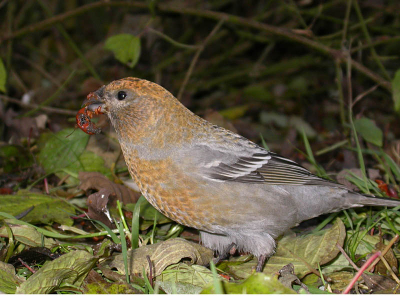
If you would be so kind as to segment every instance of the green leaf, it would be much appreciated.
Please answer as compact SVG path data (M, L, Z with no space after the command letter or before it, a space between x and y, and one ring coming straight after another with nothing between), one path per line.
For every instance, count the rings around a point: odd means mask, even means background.
M47 294L52 292L63 284L64 285L74 285L79 287L88 273L94 266L98 259L85 251L79 250L77 251L72 251L50 262L48 262L25 282L20 285L17 289L17 294Z
M235 283L227 282L222 282L224 290L227 294L296 294L296 292L291 289L286 287L281 283L278 280L276 276L267 275L262 273L255 273L250 276L243 282L239 284ZM211 284L201 292L203 294L211 294L215 293L213 284Z
M110 177L111 173L109 169L104 166L104 159L100 156L91 151L85 150L79 157L77 161L62 169L62 172L57 172L56 175L60 178L64 178L67 174L72 175L66 179L66 184L79 184L80 181L78 177L80 171L89 172L98 172L102 174Z
M356 129L356 130L366 141L371 143L377 146L382 147L383 143L383 134L380 128L376 126L372 120L364 117L354 121L354 125Z
M6 92L6 81L7 75L5 67L1 58L0 59L0 92Z
M165 241L140 247L136 249L128 251L128 261L131 261L130 271L131 275L138 274L142 274L145 267L145 273L149 274L149 264L147 258L148 255L153 264L155 271L152 275L156 276L160 275L163 270L169 266L177 263L184 259L189 259L193 264L202 265L208 264L213 257L213 251L205 247L195 243L187 241L181 238L174 238ZM109 264L110 268L116 268L121 274L125 274L125 269L122 254L117 254ZM135 258L132 261L131 258Z
M110 37L106 40L104 48L113 52L116 58L121 62L132 68L135 66L138 61L140 56L141 48L140 38L130 34L121 34Z
M48 224L50 225L55 222L65 225L72 225L73 221L69 218L75 211L73 207L62 200L38 193L33 193L21 190L15 195L0 195L0 211L8 213L15 216L29 209L29 208L34 207L27 215L22 218L22 220L33 224ZM0 216L0 220L4 219Z
M10 294L14 294L18 285L22 282L23 282L23 279L18 277L15 273L15 269L13 265L5 263L0 261L0 292Z
M164 282L169 282L190 284L195 286L204 288L207 285L213 281L213 276L211 271L207 268L203 266L197 265L189 265L185 263L180 263L169 266L155 279ZM198 291L198 288L193 290Z
M220 114L224 117L230 120L235 120L240 118L244 116L247 111L249 107L248 105L240 105L242 106L237 106L225 109L220 111Z
M39 153L39 161L47 173L53 173L58 172L70 166L77 161L84 150L87 144L89 137L90 136L80 130L76 130L71 134L73 130L71 127L63 130L52 136L50 138Z
M338 255L339 251L335 244L343 245L346 234L344 225L340 218L337 218L334 225L329 229L302 236L286 235L277 243L276 253L269 258L264 268L263 273L268 274L272 274L279 271L283 267L292 262L294 266L295 275L301 279L306 275L311 272L309 266L316 269L320 265L326 264L332 260ZM255 258L251 261L234 265L229 265L230 272L241 278L247 278L252 272L257 262Z
M272 101L274 98L273 94L268 90L266 88L263 84L259 84L257 85L251 85L246 87L243 91L243 95L246 97L261 101L266 101L264 102Z
M35 228L27 225L15 225L9 224L13 235L15 240L25 245L32 247L41 247L52 248L57 246L58 244L54 239L50 238L45 238L42 233L38 232ZM0 228L0 237L8 237L7 228L4 226Z
M0 147L0 157L2 160L2 167L4 173L8 173L16 169L20 169L32 166L32 157L30 153L23 147L18 145L9 145L5 145Z
M394 103L395 111L398 112L400 111L400 69L396 71L394 78L392 81L392 87L393 99Z

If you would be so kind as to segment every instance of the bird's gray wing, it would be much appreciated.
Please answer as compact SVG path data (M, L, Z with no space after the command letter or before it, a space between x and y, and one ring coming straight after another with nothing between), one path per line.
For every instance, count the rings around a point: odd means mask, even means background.
M248 147L248 142L244 147L239 144L235 147L221 148L215 145L199 145L192 150L192 154L195 158L203 176L218 181L230 181L250 183L260 183L272 185L328 185L341 186L338 184L321 178L313 174L303 167L291 160L257 146L255 147Z

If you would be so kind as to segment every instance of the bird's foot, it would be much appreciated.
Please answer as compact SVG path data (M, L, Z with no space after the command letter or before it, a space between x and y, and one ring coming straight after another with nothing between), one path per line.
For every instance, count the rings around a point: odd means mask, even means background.
M256 268L256 272L262 272L263 268L265 264L266 258L267 260L267 255L263 254L265 255L260 255L258 258L258 262Z

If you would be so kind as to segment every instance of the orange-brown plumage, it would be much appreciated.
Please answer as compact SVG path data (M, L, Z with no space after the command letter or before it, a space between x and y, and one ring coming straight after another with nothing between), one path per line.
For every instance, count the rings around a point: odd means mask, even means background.
M265 259L273 253L275 245L274 239L288 229L305 220L326 213L364 205L396 206L399 202L370 197L349 191L344 186L325 180L314 175L294 162L262 148L241 136L212 124L195 115L186 108L170 93L155 83L135 78L126 78L112 82L96 91L86 102L88 108L100 110L108 115L117 133L129 172L143 194L152 205L162 213L181 224L199 229L203 243L223 256L234 243L239 249L253 253L259 260L256 270L261 271Z

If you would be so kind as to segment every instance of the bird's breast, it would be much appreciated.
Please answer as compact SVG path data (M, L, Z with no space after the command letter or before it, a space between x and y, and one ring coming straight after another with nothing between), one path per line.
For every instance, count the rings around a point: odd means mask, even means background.
M195 180L183 173L179 166L170 159L160 159L152 160L142 159L135 155L129 155L123 150L126 163L130 173L142 193L151 204L164 215L173 220L184 225L200 229L204 229L204 221L208 217L196 204L197 200L202 196L198 194Z

